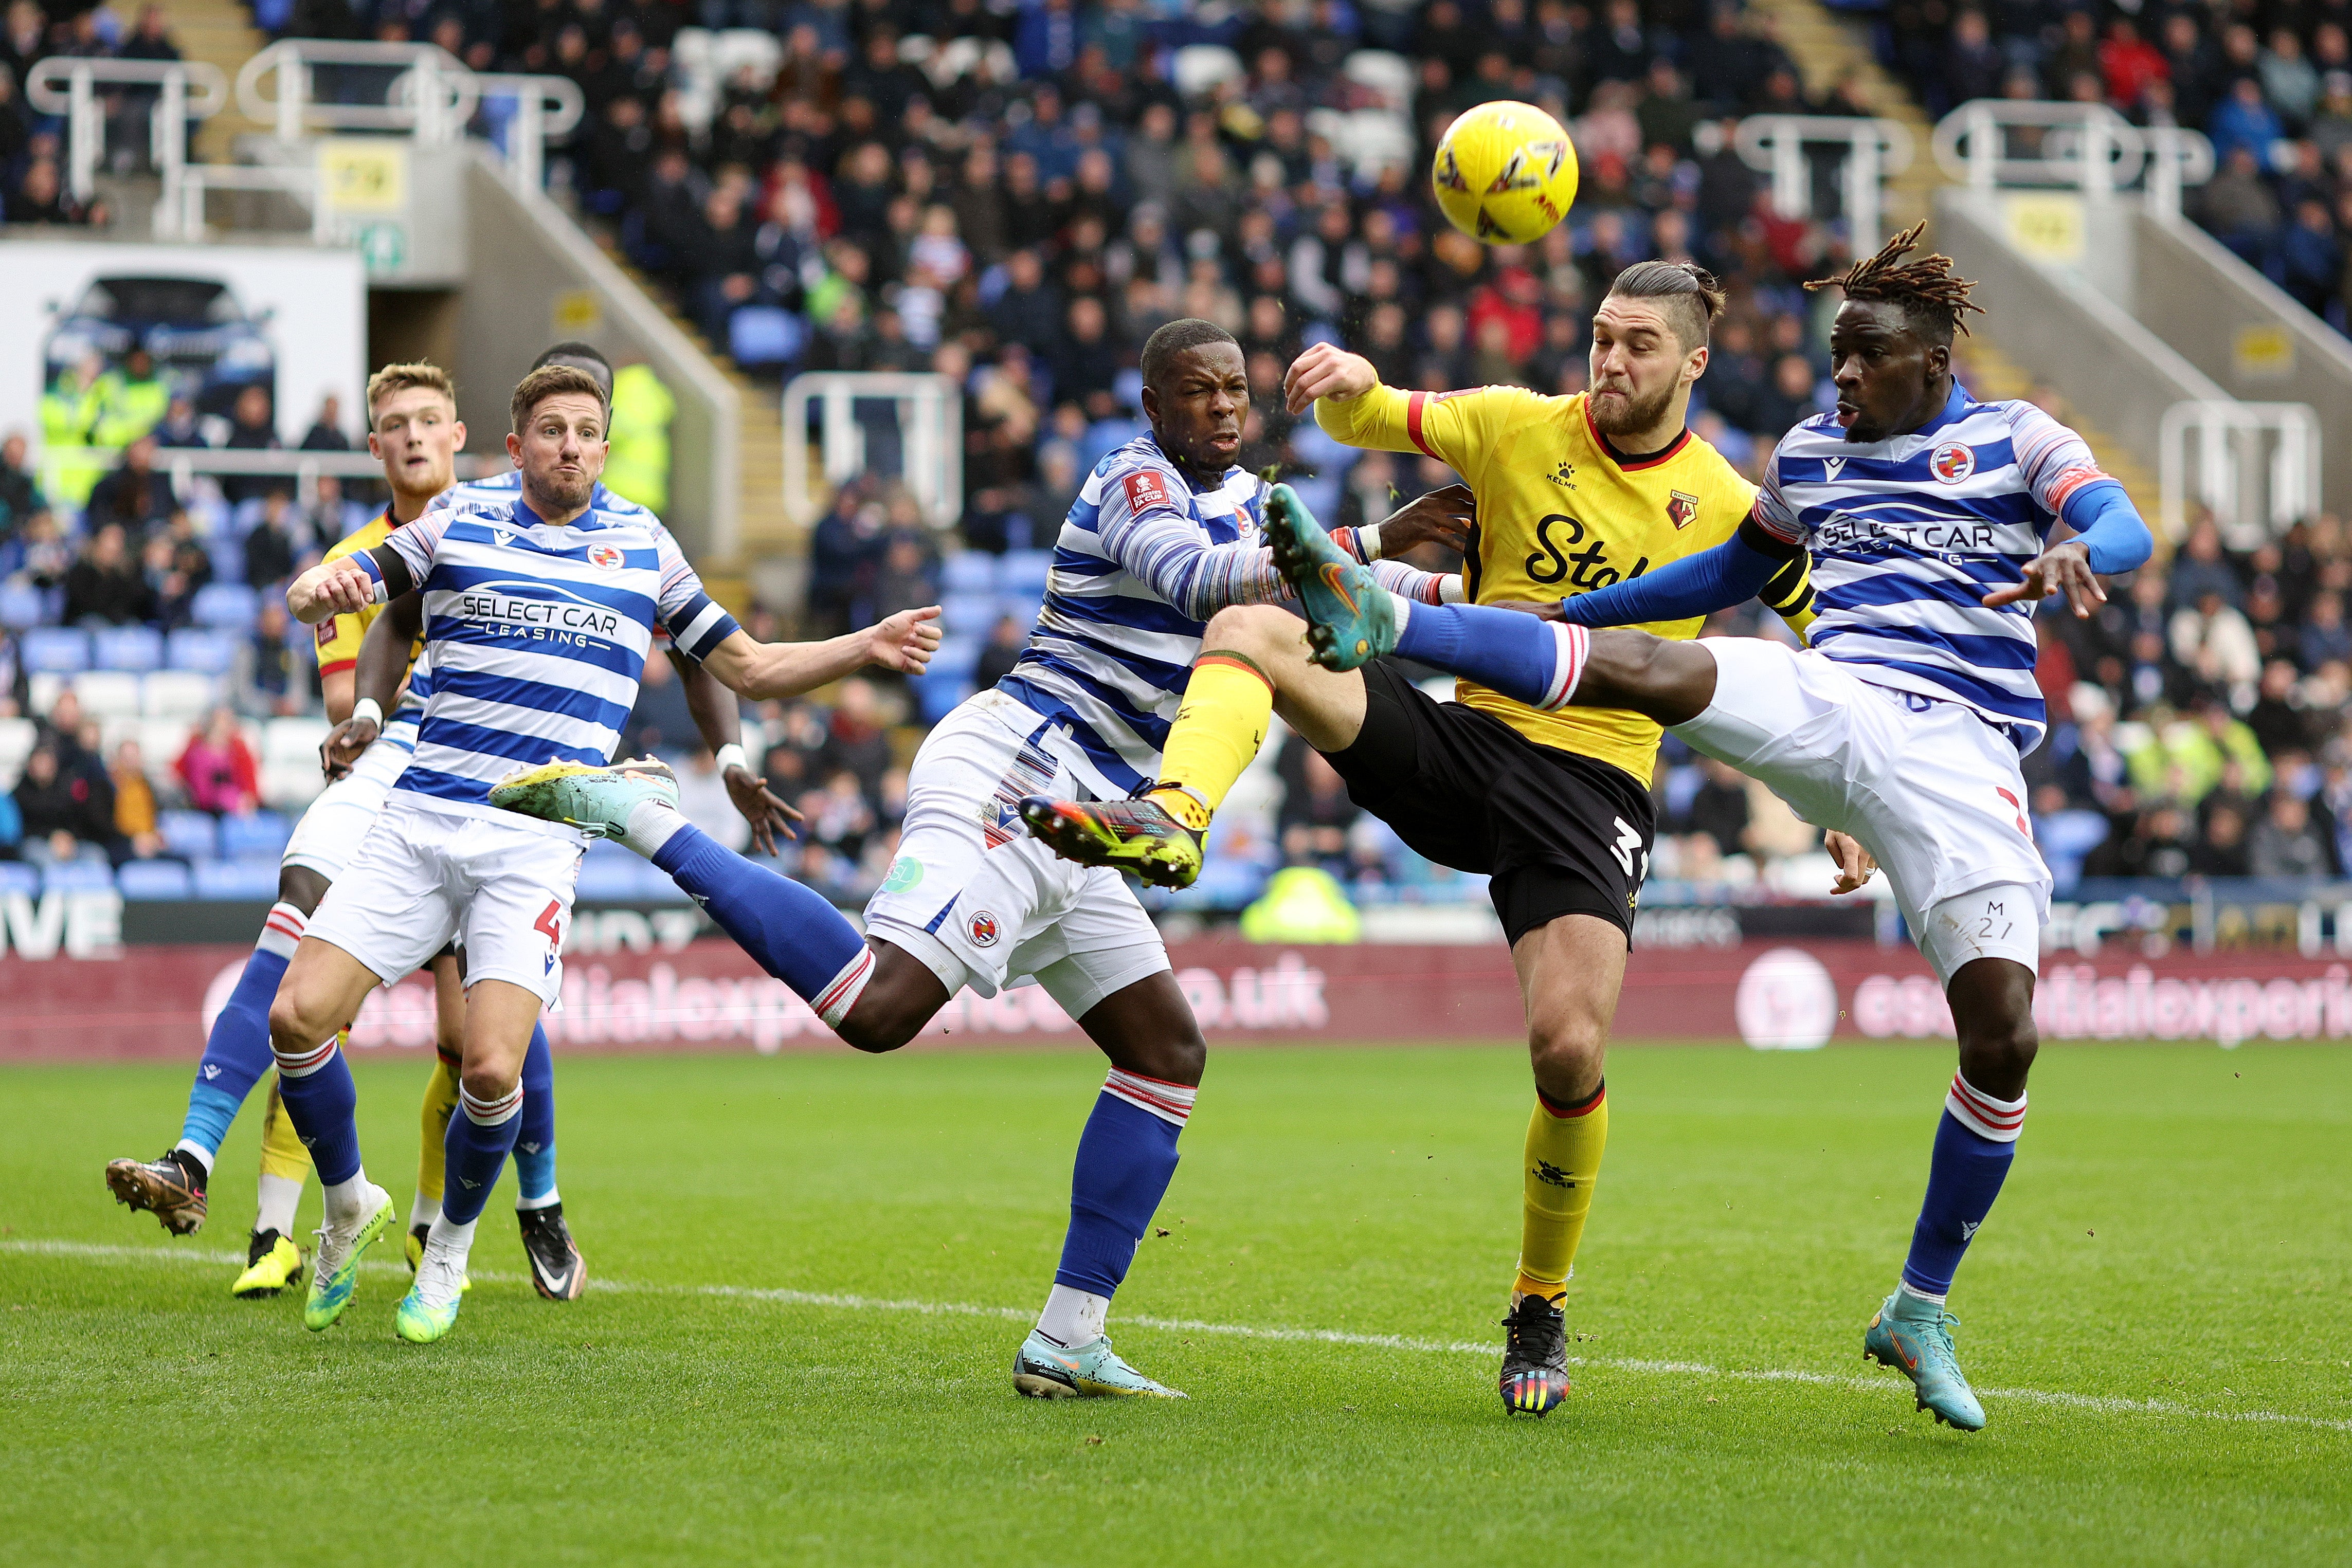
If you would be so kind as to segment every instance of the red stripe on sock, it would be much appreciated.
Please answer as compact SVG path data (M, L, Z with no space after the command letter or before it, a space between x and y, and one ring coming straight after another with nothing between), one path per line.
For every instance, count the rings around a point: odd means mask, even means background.
M1220 653L1207 653L1197 659L1192 666L1196 670L1211 664L1244 671L1266 685L1270 695L1273 690L1271 683L1262 670L1244 659Z
M1606 1090L1604 1081L1589 1098L1572 1105L1555 1101L1538 1088L1538 1101L1549 1114L1560 1119L1572 1119L1589 1114L1604 1102Z

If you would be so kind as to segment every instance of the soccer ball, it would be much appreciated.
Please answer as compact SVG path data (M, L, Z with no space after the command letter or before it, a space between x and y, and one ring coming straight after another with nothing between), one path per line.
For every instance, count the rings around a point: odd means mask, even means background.
M1504 100L1482 104L1455 118L1437 149L1433 174L1435 199L1447 218L1462 233L1486 244L1526 244L1540 238L1564 218L1577 192L1579 172L1575 151L1566 131L1544 110L1526 103Z

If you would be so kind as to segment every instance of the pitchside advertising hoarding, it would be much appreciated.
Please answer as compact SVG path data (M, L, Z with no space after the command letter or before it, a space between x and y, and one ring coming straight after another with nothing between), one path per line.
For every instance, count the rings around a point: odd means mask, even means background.
M1502 1041L1523 1035L1522 1009L1508 953L1500 946L1262 946L1207 937L1171 947L1178 979L1213 1042ZM1760 1050L1810 1050L1832 1043L1949 1038L1951 1017L1927 967L1910 948L1836 939L1640 948L1633 955L1613 1035L1618 1041L1743 1041ZM107 912L16 896L4 912L12 956L0 960L0 1060L192 1059L250 950L229 943L121 946ZM583 910L567 956L562 1001L545 1021L560 1050L607 1052L833 1048L835 1041L800 1000L729 943L698 935L693 911ZM2171 1040L2214 1041L2352 1039L2352 959L2267 949L2147 955L2117 947L2093 956L2047 955L2034 1009L2044 1040ZM1074 1023L1039 988L954 998L924 1035L936 1047L1081 1043ZM355 1047L367 1053L418 1054L431 1046L435 1010L429 983L417 977L372 994L352 1033Z

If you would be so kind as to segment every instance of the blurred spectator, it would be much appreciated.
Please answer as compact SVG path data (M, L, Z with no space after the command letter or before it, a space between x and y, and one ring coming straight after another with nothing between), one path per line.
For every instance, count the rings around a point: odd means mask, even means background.
M298 560L310 541L307 523L293 505L289 493L283 489L268 491L263 498L261 517L243 540L246 581L258 588L281 582L292 576Z
M319 412L299 443L299 449L310 451L344 452L352 450L352 442L342 424L341 397L331 392L323 396Z
M1317 865L1337 875L1346 874L1349 857L1349 832L1361 813L1349 795L1346 784L1324 755L1293 737L1286 742L1276 767L1286 784L1277 826L1284 862L1292 865Z
M1014 616L1008 614L999 617L992 626L989 636L975 663L973 678L975 690L989 690L1012 671L1026 645L1030 629Z
M167 476L154 466L157 444L152 435L142 434L129 442L119 465L96 483L89 497L84 527L93 528L110 524L121 525L131 538L142 538L148 529L168 518L178 504Z
M882 776L891 764L892 754L877 689L867 679L853 676L840 684L824 759L826 771L848 771L869 798L878 797Z
M2308 803L2285 790L2273 792L2265 817L2253 829L2247 856L2251 874L2268 877L2326 877L2340 872L2325 834L2312 820Z
M258 804L258 767L239 729L236 715L228 706L215 707L203 728L193 734L173 766L192 809L219 816L249 814Z
M268 392L257 385L249 385L239 392L232 407L231 426L224 445L227 449L257 452L276 450L281 447ZM230 476L222 481L223 492L232 503L240 503L268 495L291 493L291 476ZM275 579L252 579L247 580L264 581Z
M238 654L233 675L236 707L251 717L289 716L309 707L310 682L315 679L316 664L308 631L295 632L281 598L273 593L263 599L252 632Z
M153 593L127 549L125 529L118 523L106 523L96 528L65 576L64 618L68 623L128 624L150 620L155 609Z
M712 752L698 745L687 752L682 765L677 768L679 794L678 807L688 820L729 849L742 852L751 845L751 826L735 809Z
M12 795L23 826L19 857L38 865L80 861L107 862L106 844L113 831L110 792L86 772L62 768L55 747L44 744L34 747Z
M110 776L113 789L113 821L116 838L134 858L151 858L163 852L164 845L159 831L159 811L156 794L146 772L142 750L137 741L126 739L117 746Z
M33 515L47 506L28 463L28 444L23 433L11 431L0 444L0 549L24 531Z

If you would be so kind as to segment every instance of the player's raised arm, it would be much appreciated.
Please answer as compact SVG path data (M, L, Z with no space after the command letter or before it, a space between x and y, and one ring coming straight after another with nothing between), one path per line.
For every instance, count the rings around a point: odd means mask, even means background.
M342 777L380 734L384 716L397 708L400 692L411 668L411 653L424 627L423 594L414 590L391 600L364 633L352 668L353 699L351 714L337 724L320 746L323 769L330 780Z
M910 674L922 674L940 643L939 606L929 606L899 612L861 631L817 643L761 643L736 627L704 655L705 667L723 685L753 701L797 696L870 665Z
M2021 568L2022 581L1991 591L1982 601L1989 608L2038 600L2063 592L2077 618L2089 618L2107 597L2098 577L2135 570L2152 555L2153 538L2120 483L2098 469L2087 444L2078 434L2036 407L2011 404L2012 451L2038 501L2063 520L2075 537L2051 547Z

